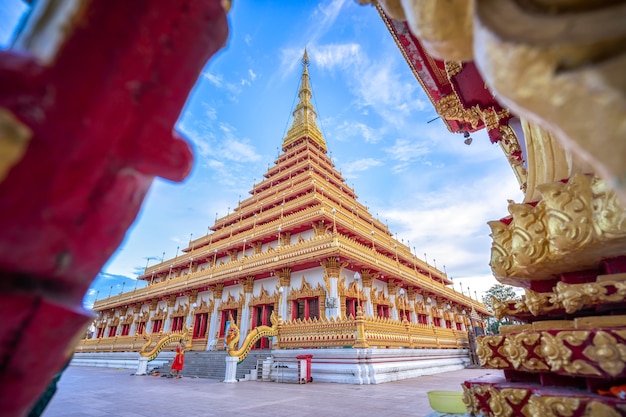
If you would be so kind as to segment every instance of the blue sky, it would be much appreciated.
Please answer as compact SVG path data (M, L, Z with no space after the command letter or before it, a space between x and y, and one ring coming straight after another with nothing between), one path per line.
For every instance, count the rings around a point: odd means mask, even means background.
M469 287L479 295L496 282L488 266L491 240L486 222L506 216L507 199L523 200L513 172L499 147L490 143L484 132L476 133L470 146L464 144L462 135L449 133L440 119L427 123L438 116L415 78L376 10L371 6L359 6L355 0L283 2L274 1L234 2L228 17L230 30L227 45L206 64L175 128L192 143L196 160L191 174L182 184L156 179L135 222L115 255L103 268L84 302L91 306L98 290L101 297L134 287L136 274L165 254L166 259L174 256L177 246L185 247L191 237L202 237L215 219L233 209L274 162L292 118L302 68L300 62L305 46L309 53L313 102L331 157L364 204L404 242L409 241L418 256L442 269L444 265L457 290ZM7 45L23 7L22 0L0 0L0 44Z

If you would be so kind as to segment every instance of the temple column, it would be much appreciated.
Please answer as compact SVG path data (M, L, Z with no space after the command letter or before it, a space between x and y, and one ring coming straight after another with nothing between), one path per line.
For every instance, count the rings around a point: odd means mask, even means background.
M163 323L162 333L163 332L169 332L171 329L171 314L175 305L177 296L173 294L168 297L167 302L167 307L166 318Z
M396 302L397 287L396 283L393 279L389 279L387 286L389 298L392 306L391 317L394 320L401 320L397 307Z
M372 304L371 295L372 283L377 274L371 274L370 270L361 270L360 275L361 273L362 280L363 292L367 297L368 293L370 296L365 299L361 299L363 313L365 317L374 317L373 302Z
M339 318L341 313L341 309L339 305L338 288L338 282L342 269L348 264L345 262L341 265L339 257L330 257L320 263L324 268L324 279L326 287L326 291L327 299L333 300L332 303L328 303L325 311L327 319L334 318Z
M149 314L148 319L146 322L146 333L152 333L152 326L154 321L154 317L158 304L158 299L153 299L150 301L149 310Z
M140 314L141 310L141 304L137 303L132 306L133 318L133 320L129 330L129 335L135 335L136 333L137 327L137 323L138 315Z
M407 289L407 297L408 301L407 306L411 306L413 307L411 312L410 313L410 322L413 323L417 323L417 316L415 303L416 299L416 292L415 287L411 286L410 285Z
M251 316L249 303L253 294L254 282L254 276L247 276L242 282L244 293L244 302L242 307L241 318L241 322L239 327L240 331L240 338L238 347L241 347L245 339L250 328L250 316Z
M291 268L284 268L280 271L276 272L276 275L278 279L279 287L279 295L278 316L282 318L285 321L291 319L288 316L288 303L287 299L290 289ZM283 293L280 293L281 289Z
M207 350L211 350L215 349L217 341L219 338L219 329L218 316L219 318L218 310L220 306L222 301L223 289L223 284L216 284L211 290L213 294L214 303L213 310L211 316L208 334Z
M188 295L188 313L186 316L186 326L193 334L194 318L194 310L197 305L198 290L195 289L190 291L187 295Z

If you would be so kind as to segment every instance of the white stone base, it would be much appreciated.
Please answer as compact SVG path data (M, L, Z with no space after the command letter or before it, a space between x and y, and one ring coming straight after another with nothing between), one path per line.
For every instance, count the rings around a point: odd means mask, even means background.
M297 355L308 354L313 355L311 374L314 382L326 382L362 385L369 384L377 384L444 372L463 369L470 363L468 349L299 349L295 350L272 350L274 361L272 365L270 379L277 382L298 383L298 366Z
M139 361L140 355L136 352L84 352L80 353L75 353L70 363L71 366L79 366L102 367L128 369L135 370L139 370ZM153 369L161 366L174 358L175 352L161 352L154 360L147 362L145 371L149 372Z

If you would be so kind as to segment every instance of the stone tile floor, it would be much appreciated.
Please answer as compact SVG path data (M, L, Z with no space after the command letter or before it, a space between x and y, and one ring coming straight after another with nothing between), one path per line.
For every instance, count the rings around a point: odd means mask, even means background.
M483 369L467 369L376 385L350 385L325 383L293 384L253 381L226 384L212 380L191 378L173 379L150 376L133 376L131 370L121 369L78 367L68 367L60 379L57 392L45 411L42 417L133 417L178 416L182 417L207 416L244 416L303 417L312 416L336 417L403 416L420 417L436 415L429 404L426 392L433 390L461 391L462 381L498 371Z

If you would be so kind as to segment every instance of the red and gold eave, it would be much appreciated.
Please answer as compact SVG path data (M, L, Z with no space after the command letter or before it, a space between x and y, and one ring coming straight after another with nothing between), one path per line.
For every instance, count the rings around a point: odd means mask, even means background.
M445 62L434 58L425 51L420 42L410 31L407 22L396 20L386 15L381 6L376 6L379 13L413 73L435 107L450 132L455 133L473 132L486 128L491 142L495 143L502 139L499 127L506 125L511 117L507 110L502 107L488 89L481 75L473 62ZM496 121L485 121L484 112L494 114Z

